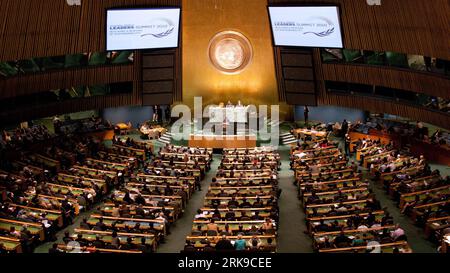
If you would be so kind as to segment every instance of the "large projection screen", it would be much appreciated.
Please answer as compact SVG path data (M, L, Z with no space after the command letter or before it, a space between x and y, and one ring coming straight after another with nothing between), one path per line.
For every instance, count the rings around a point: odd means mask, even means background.
M323 48L343 48L341 28L339 13L339 8L335 6L300 7L268 7L274 41L275 46L316 47Z
M127 50L150 49L177 48L179 43L180 17L181 12L180 8L167 8L163 9L117 9L107 10L106 35L106 51Z

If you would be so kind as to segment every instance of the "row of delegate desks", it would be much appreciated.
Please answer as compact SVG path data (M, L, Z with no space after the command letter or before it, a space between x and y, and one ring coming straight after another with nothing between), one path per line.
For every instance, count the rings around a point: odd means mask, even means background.
M114 145L110 148L109 153L113 153L125 156L130 156L136 158L138 158L142 160L146 160L147 158L146 151L143 149L138 149L131 147L126 146L117 144L112 144Z
M94 185L101 190L100 194L106 194L109 189L103 175L115 178L118 172L79 166L75 166L70 169L70 174L59 172L53 182L44 184L47 189L53 194L51 195L41 193L36 196L39 203L43 204L42 202L49 204L56 208L61 208L61 202L67 199L73 206L75 215L79 214L81 207L78 203L77 197L82 194L91 194L95 197L96 193L93 189ZM41 218L43 214L45 218L55 224L56 228L64 228L64 215L60 209L45 209L41 207L35 207L16 204L9 204L9 206L21 211L29 220ZM22 219L2 219L0 221L0 229L9 232L10 228L15 227L18 231L25 227L41 241L45 241L45 230L43 224L38 221L34 222L26 221ZM54 168L57 172L60 166L59 161L40 154L33 154L29 156L33 161L39 164ZM3 237L0 242L5 244L8 251L22 252L18 242L13 238ZM103 166L111 166L118 170L125 169L125 164L108 162L94 159L89 160ZM14 164L19 169L26 167L32 170L36 170L36 175L42 175L41 168L30 166L27 164L19 161ZM32 200L34 195L27 195L26 198Z
M35 236L41 241L45 241L45 230L43 225L39 220L43 216L58 228L62 228L64 225L64 216L61 210L53 209L46 209L39 207L28 206L16 204L7 204L9 207L21 212L21 217L26 217L27 221L23 218L4 218L0 219L0 228L6 232L9 232L11 227L13 227L19 231L25 227ZM50 183L45 183L46 188L55 193L66 194L74 205L75 209L75 213L77 213L77 202L73 197L85 191L84 189ZM36 196L40 199L45 199L52 202L52 204L59 203L66 198L53 196L47 196L40 194ZM13 237L7 245L7 250L10 251L22 251L21 247L13 249L8 248L14 241ZM25 197L30 200L34 197L31 195ZM7 241L5 238L3 241Z
M20 218L14 219L0 219L0 229L9 232L10 228L15 227L18 231L25 227L42 242L46 239L45 229L39 218L43 216L48 220L55 224L55 227L60 228L64 227L64 215L60 209L63 201L67 199L73 206L75 215L79 214L81 207L78 203L77 197L82 194L91 194L96 197L96 193L93 188L96 187L100 190L99 194L106 194L109 190L107 182L105 180L105 175L115 179L118 171L124 170L128 167L128 163L124 165L123 161L128 162L126 157L102 152L103 157L112 157L119 162L105 161L91 158L87 160L89 164L101 166L101 170L85 166L73 166L68 173L58 173L55 180L50 183L43 184L50 193L40 193L35 196L30 194L24 197L30 201L36 196L39 203L39 207L28 206L16 204L7 204L11 207L21 211L21 215L28 220ZM23 159L31 165L21 161L15 161L13 167L19 171L26 167L36 175L36 179L42 179L43 169L32 165L35 164L48 167L58 172L60 168L60 163L57 159L38 153L29 154L29 160ZM21 252L20 247L13 247L18 243L14 238L4 237L0 240L4 244L9 251ZM72 155L73 153L61 150L60 152ZM52 209L44 209L44 207L52 207ZM36 218L36 222L32 221Z
M152 206L142 206L142 209L152 212L159 212L163 210L167 211L169 212L168 217L169 215L169 222L174 223L179 217L180 216L175 207L169 206L158 207ZM115 205L112 203L106 203L105 205L98 209L100 214L106 216L112 216L112 212ZM135 205L124 205L124 204L120 206L125 206L129 211L131 218L133 218L137 216L136 210L137 206Z
M385 226L359 230L352 229L347 224L349 220L357 215L366 219L370 214L376 220L380 221L385 216L385 212L381 210L377 211L367 210L366 206L371 194L368 188L368 183L362 181L359 175L354 175L354 170L350 168L342 170L338 170L318 173L314 174L307 172L300 168L294 168L298 185L298 193L303 205L307 218L306 220L309 232L313 239L313 246L318 252L331 253L354 252L365 252L369 251L368 245L354 245L347 247L329 247L337 236L341 234L341 230L331 231L316 231L316 227L323 225L337 225L333 228L346 228L342 230L346 236L351 239L357 237L362 238L366 244L372 239L376 239L379 234L395 228L394 226ZM379 246L382 252L392 252L394 247L398 247L404 253L408 253L412 251L406 242L386 242ZM346 211L337 211L332 215L330 214L332 210L345 205Z
M154 252L156 252L157 244L157 237L153 234L136 233L118 232L117 235L121 245L127 244L127 238L132 238L132 244L136 246L136 249L141 243L141 239L144 238L146 239L146 244L151 245ZM82 239L88 241L94 241L98 238L105 243L111 243L113 238L112 236L112 232L106 231L87 230L81 229L75 229L72 237L74 240L78 238L79 235L81 235ZM123 250L117 250L117 253L124 253ZM141 253L138 251L134 251L130 253Z
M439 209L444 206L450 204L450 199L425 203L420 202L434 195L445 196L449 196L450 192L450 185L442 182L442 178L438 174L426 175L424 172L422 175L423 166L415 166L410 168L388 173L381 174L380 180L384 185L390 197L396 200L400 209L404 209L407 204L414 204L411 208L409 212L411 219L416 222L427 212L435 213L435 215L439 215ZM432 216L424 222L425 234L427 238L439 241L443 241L443 234L440 233L446 228L450 226L450 216ZM394 179L399 175L409 175L411 179L398 181ZM410 191L408 185L414 185Z
M259 251L265 250L271 252L276 252L276 230L270 231L260 234L266 219L272 218L274 207L277 201L277 171L279 154L274 151L261 151L263 155L275 160L272 162L274 166L269 168L265 167L253 170L237 169L244 164L242 162L224 163L224 159L243 159L248 155L253 158L258 158L258 153L251 149L225 149L223 153L222 164L217 176L212 182L204 201L204 207L199 210L204 214L195 220L192 227L192 234L186 238L192 242L195 248L201 252L206 245L214 247L218 240L220 234L210 235L208 230L208 226L214 219L214 224L218 227L219 231L226 231L228 239L232 241L236 240L239 233L244 240L250 240L255 236L260 240L261 244ZM245 235L246 232L254 232L255 229L259 235ZM227 218L227 214L233 212L233 218ZM238 206L229 206L230 202L236 203ZM211 236L202 236L201 233L206 233ZM247 206L244 207L240 206L246 202ZM230 169L224 169L226 165ZM259 217L254 219L252 217Z
M383 144L389 144L391 141L398 147L402 145L409 144L411 146L410 150L413 155L417 157L423 155L429 160L435 163L450 166L450 147L447 145L440 145L427 142L423 141L416 140L411 137L393 135L384 133L376 130L370 130L368 134L365 134L357 132L350 132L349 135L353 143L361 139L369 139L379 141Z
M189 199L194 193L197 176L186 174L186 176L177 176L149 175L140 173L130 179L123 187L124 191L122 189L114 191L111 196L111 200L98 209L98 214L91 215L86 223L94 230L89 230L77 229L73 235L75 239L80 233L82 238L88 241L92 241L99 237L107 244L111 242L112 238L112 233L108 231L96 231L95 226L101 219L104 225L109 229L113 225L121 231L117 234L121 244L125 244L128 238L132 238L132 243L138 248L141 243L141 238L145 236L147 245L150 244L155 252L160 239L167 235L167 226L164 220L153 219L149 216L143 216L149 213L155 214L163 212L168 218L169 223L173 223L179 218ZM139 194L145 200L145 204L135 204L134 201ZM114 207L116 206L123 217L112 217ZM131 202L124 202L123 199L127 191L130 194ZM163 194L143 194L140 192L156 192L165 193ZM169 189L174 195L166 195L165 191ZM173 169L161 167L161 172ZM195 169L195 174L200 174L201 169ZM144 211L144 214L138 214L137 209ZM122 253L120 249L116 249L117 253ZM126 209L126 213L121 213L124 208Z

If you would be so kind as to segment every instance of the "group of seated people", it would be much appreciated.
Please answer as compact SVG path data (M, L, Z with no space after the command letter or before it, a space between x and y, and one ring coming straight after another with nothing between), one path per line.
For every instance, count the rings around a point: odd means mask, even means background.
M8 131L4 130L3 131L0 137L0 151L11 149L15 149L28 146L42 141L48 140L53 138L54 136L45 126L41 125L36 125L26 128L18 128L12 131Z
M120 138L116 135L113 139L112 144L121 147L131 148L139 150L144 150L144 154L147 156L144 158L150 159L153 155L153 145L150 143L148 143L136 141L129 137L124 138Z
M2 251L11 252L32 252L35 247L43 242L56 240L56 232L73 223L75 217L82 211L88 210L103 199L110 191L122 184L134 174L135 167L132 163L133 158L122 155L104 147L101 143L88 136L78 134L58 132L56 137L48 138L45 143L33 143L40 145L27 146L25 142L15 141L13 147L18 151L10 154L8 160L0 172L0 244ZM165 231L164 221L157 218L167 213L163 207L157 213L152 210L155 220L148 220L153 226L160 227ZM49 131L40 127L36 129L17 131L25 133L36 132L37 136ZM92 217L88 219L87 224L92 224L98 218ZM145 239L151 242L156 241L157 235ZM58 246L51 251L59 251L66 247ZM118 227L126 226L125 222L119 222ZM109 238L104 234L100 234L102 238ZM105 223L110 223L103 219Z
M117 184L116 172L110 172L110 176L107 175L108 168L100 164L95 169L86 167L88 157L93 157L101 148L101 144L88 137L60 134L58 138L54 138L46 144L42 144L31 150L27 150L24 146L11 159L5 170L0 170L0 189L1 195L0 202L1 206L0 215L0 244L3 250L10 252L32 252L35 246L43 242L56 240L56 232L73 223L74 218L83 210L88 210L101 200L103 196Z
M418 138L423 138L423 136L428 134L428 128L423 125L423 123L419 122L416 124L411 124L403 122L395 121L390 120L377 117L372 117L363 122L359 121L351 125L348 132L358 132L364 134L369 134L373 131L377 131L386 134L415 137Z
M93 115L89 118L73 120L71 118L69 114L62 120L57 116L53 117L53 122L55 133L60 134L80 134L113 129L113 127L109 121L105 120L100 117L97 117Z
M117 253L151 253L156 251L158 246L165 241L166 236L170 233L171 226L182 214L184 209L196 186L194 177L188 175L184 176L168 173L167 176L153 174L130 172L125 183L120 183L110 195L105 199L103 204L88 218L84 219L79 228L75 230L74 234L65 237L66 245L59 245L55 248L60 251L69 252L74 250L68 246L75 244L83 252L90 253L94 252ZM205 163L209 163L212 159L211 152L183 147L163 147L152 161L160 161L160 156L164 153L169 153L175 158L183 158L187 156L189 160L196 159L198 155L205 155ZM175 166L161 166L163 172L172 171ZM192 153L186 153L185 150L192 150ZM144 164L152 164L147 162Z
M299 147L292 149L292 165L295 172L298 194L303 206L306 215L307 231L313 239L313 247L317 252L332 253L344 252L355 253L372 253L378 252L388 253L399 253L412 252L407 242L404 230L394 223L393 219L387 210L383 208L370 188L368 180L363 180L361 173L356 163L349 164L349 160L341 155L341 151L335 147L317 146L316 148L303 150ZM314 158L319 158L332 149L337 149L333 156L321 160L319 165ZM295 164L299 159L296 155L300 153L304 154L303 158L308 158L303 164ZM335 157L341 157L344 162L340 164L336 163ZM379 242L376 247L371 244L375 241ZM319 138L317 142L323 142ZM327 169L321 169L324 165ZM332 162L327 165L327 161Z
M443 146L448 147L450 147L450 133L441 131L440 128L429 137L425 137L424 140L425 142L429 142L429 143Z
M444 112L450 113L450 99L446 99L446 98L430 96L427 101L425 101L422 105L426 107Z
M381 174L378 178L391 198L396 201L402 213L409 216L417 225L425 228L428 238L437 242L441 241L446 234L450 234L450 229L445 230L450 224L450 176L442 177L438 169L433 172L423 156L418 159L409 156L409 162L415 162L415 164L410 164L397 168L393 171Z
M205 149L189 147L182 147L166 144L166 146L161 148L159 152L156 154L154 159L150 162L145 164L144 169L144 173L148 175L183 177L195 177L196 184L196 188L201 189L200 182L204 177L206 173L210 170L212 159L212 149Z
M277 201L281 193L278 187L278 178L277 171L280 161L280 155L272 149L259 149L224 149L222 161L217 174L210 186L203 207L197 211L191 233L187 238L184 252L235 251L276 252L276 237L278 226L278 208ZM260 167L250 169L242 168L249 160ZM274 163L272 168L258 164L268 159ZM228 162L233 162L232 168L223 166Z
M431 134L428 127L424 126L423 122L418 122L414 123L394 121L380 118L370 118L365 123L361 122L356 123L350 127L350 132L356 132L369 135L372 134L383 134L391 137L394 139L401 139L411 144L415 144L423 142L432 144L448 148L450 143L449 133L438 129L433 133Z

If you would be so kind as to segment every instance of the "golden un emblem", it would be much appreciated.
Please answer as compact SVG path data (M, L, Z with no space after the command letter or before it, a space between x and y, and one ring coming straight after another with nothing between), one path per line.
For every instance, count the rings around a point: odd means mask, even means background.
M249 40L241 33L233 31L225 31L217 34L211 39L208 51L209 59L214 67L223 73L228 74L237 74L241 72L251 63L253 55L253 50Z

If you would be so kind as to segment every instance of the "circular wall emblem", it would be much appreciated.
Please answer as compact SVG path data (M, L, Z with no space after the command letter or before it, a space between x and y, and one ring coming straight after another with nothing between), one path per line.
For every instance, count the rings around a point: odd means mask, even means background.
M253 55L253 50L250 41L241 33L233 31L225 31L217 34L211 39L208 50L209 59L214 67L223 73L230 74L237 74L243 71L251 62Z

